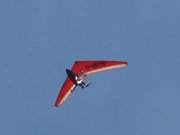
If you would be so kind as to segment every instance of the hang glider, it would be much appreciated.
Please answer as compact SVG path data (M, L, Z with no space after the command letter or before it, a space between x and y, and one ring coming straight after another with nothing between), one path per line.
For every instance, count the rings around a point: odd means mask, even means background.
M58 107L63 103L77 86L79 86L82 88L88 87L90 84L89 82L88 85L85 81L85 78L89 75L104 71L113 69L126 67L128 64L128 62L122 61L96 61L90 60L86 61L80 60L82 61L75 61L75 62L72 67L70 71L70 69L66 69L67 77L67 78L64 83L62 87L59 92L59 93L55 102L55 106Z

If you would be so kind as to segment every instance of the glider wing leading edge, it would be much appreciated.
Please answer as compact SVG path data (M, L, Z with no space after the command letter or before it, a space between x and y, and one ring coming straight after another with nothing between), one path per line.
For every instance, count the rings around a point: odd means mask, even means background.
M75 61L75 63L73 65L71 70L66 69L67 77L67 78L64 83L57 97L55 104L56 107L60 106L67 98L72 92L75 88L77 86L81 86L81 88L84 88L88 86L88 85L85 84L84 80L86 76L100 72L112 69L126 67L128 64L128 62L122 61L86 61L80 60L82 61Z
M57 107L61 105L68 97L71 93L75 87L75 85L67 76L67 78L64 83L60 91L59 92L59 93L56 100L55 105Z
M107 70L118 68L124 67L127 66L128 63L127 62L117 61L76 61L73 66L72 69L72 71L78 74L82 74L80 73L87 75L93 74L94 73L101 72Z

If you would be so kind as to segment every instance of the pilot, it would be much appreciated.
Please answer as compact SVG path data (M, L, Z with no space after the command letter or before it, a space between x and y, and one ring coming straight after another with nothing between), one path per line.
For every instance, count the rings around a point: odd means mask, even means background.
M75 78L77 85L78 85L82 88L85 88L86 87L86 83L82 80L84 80L82 76L78 77L79 76L75 76Z

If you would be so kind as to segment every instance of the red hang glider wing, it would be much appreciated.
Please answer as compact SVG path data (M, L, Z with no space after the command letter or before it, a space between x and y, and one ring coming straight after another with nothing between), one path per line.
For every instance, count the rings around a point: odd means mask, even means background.
M75 84L68 78L67 78L64 83L61 89L60 90L56 100L55 105L57 107L61 105L68 97L71 93L74 88L75 88Z
M121 68L127 66L128 64L128 62L122 61L76 61L73 66L72 69L73 72L80 75L82 74L89 75L95 73L104 71L117 68Z
M94 73L101 72L107 70L118 68L120 68L124 67L128 65L128 63L123 61L91 61L84 61L80 60L82 61L76 61L73 66L71 71L78 75L89 75ZM73 89L75 89L76 86L75 85L69 78L67 78L64 83L57 97L55 104L56 107L60 106L68 97L71 93Z

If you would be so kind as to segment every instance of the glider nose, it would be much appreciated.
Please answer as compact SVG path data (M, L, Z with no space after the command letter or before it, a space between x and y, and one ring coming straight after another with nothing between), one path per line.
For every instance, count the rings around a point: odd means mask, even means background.
M71 71L68 69L66 69L66 73L69 74Z

